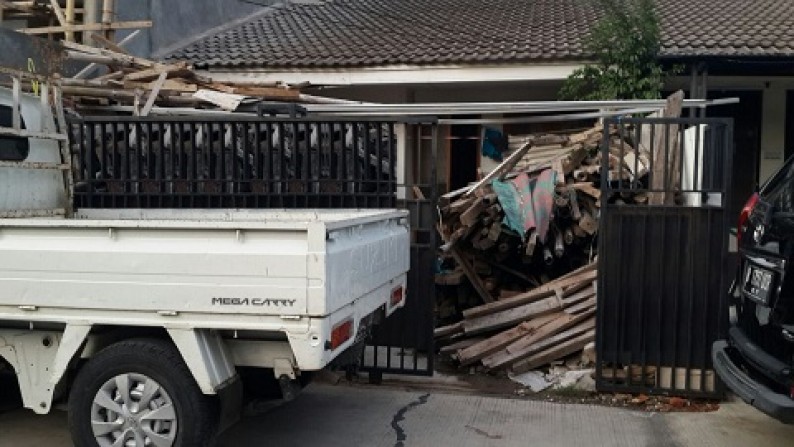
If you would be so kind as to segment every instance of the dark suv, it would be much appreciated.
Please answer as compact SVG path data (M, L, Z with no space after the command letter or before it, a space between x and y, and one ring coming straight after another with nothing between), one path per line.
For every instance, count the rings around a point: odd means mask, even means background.
M727 340L716 341L711 349L716 372L730 388L744 400L773 417L785 423L794 423L794 265L794 156L756 193L751 196L740 214L737 235L740 260L736 277L731 288L731 325Z

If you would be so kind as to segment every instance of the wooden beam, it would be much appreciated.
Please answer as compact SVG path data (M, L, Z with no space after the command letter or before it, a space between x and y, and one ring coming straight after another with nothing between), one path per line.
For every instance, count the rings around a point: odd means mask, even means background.
M75 25L75 0L66 0L65 23L65 39L68 41L75 41L74 27Z
M532 142L527 142L512 154L493 170L477 183L469 188L465 194L465 196L469 196L475 191L495 178L500 176L505 173L509 172L512 168L526 153L532 146Z
M119 45L112 41L106 38L102 35L94 32L90 36L93 41L102 46L112 51L122 54L129 55L128 51L127 51Z
M532 303L541 299L554 295L556 289L559 289L584 282L591 281L597 277L597 271L593 270L589 270L568 278L555 280L523 294L491 303L469 309L463 312L464 318L470 318L487 315L506 310L519 306Z
M66 17L57 0L49 0L53 11L60 24L63 26L67 26L68 24Z
M81 79L85 78L90 73L97 67L97 63L91 63L75 75L74 78ZM130 42L141 34L141 30L135 30L130 34L120 41L117 45L121 47Z
M485 303L493 303L494 301L493 297L486 289L481 279L477 274L473 267L457 248L452 248L450 251L457 264L461 267L474 288L475 290Z
M555 319L522 338L516 340L482 359L483 365L490 369L497 369L516 362L550 346L592 328L586 325L585 329L570 329L591 317L593 313L579 315L554 314ZM551 342L544 341L551 340Z
M114 0L103 0L101 21L103 25L109 26L113 21L114 15ZM105 31L105 37L112 41L114 40L114 32L108 26Z
M93 47L72 42L61 42L62 46L70 50L76 50L71 53L81 52L88 56L95 56L99 60L106 60L111 63L125 64L131 66L137 66L145 68L162 67L170 67L173 65L163 64L148 59L119 53L110 50ZM79 54L69 54L70 57L79 57Z
M557 313L543 316L520 324L514 328L502 332L494 336L462 349L458 353L458 359L462 365L466 365L471 364L500 350L512 343L521 338L536 333L543 326L564 315L561 311Z
M515 364L511 367L511 371L516 374L526 372L556 360L572 354L583 349L585 345L594 340L595 336L595 330L590 330L585 333L531 356Z
M167 72L162 72L158 78L153 85L153 87L142 110L139 115L144 117L148 115L152 108L159 92L163 85L167 77Z
M30 28L22 28L17 31L30 35L48 34L57 33L62 33L78 31L92 31L111 30L122 29L147 28L152 26L152 21L147 20L141 21L134 21L116 22L108 24L87 24L67 26L54 26Z
M563 308L555 296L531 303L491 314L464 320L463 323L464 332L470 335L507 328L528 320L552 313Z

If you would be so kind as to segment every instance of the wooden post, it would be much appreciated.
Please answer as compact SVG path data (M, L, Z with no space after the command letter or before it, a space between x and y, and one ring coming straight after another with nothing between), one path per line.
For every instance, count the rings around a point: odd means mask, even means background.
M102 19L102 24L108 27L113 22L114 10L114 0L103 0ZM107 39L114 41L114 31L108 28L104 32Z
M97 24L98 15L97 0L83 0L83 9L82 24ZM82 43L86 44L90 44L91 40L90 33L91 35L91 31L84 31L82 35Z
M67 28L65 32L65 40L75 42L75 35L73 29L71 29L75 24L75 0L66 0L66 7L65 14L66 24Z

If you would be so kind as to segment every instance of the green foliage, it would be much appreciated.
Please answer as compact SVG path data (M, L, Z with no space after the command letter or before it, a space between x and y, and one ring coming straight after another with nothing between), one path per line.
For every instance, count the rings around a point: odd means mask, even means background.
M594 55L595 62L576 70L565 82L560 91L560 99L585 100L636 99L656 99L660 97L660 91L668 74L658 62L658 56L660 52L660 33L657 15L654 10L653 0L586 0L596 2L605 14L593 28L585 43L587 51Z

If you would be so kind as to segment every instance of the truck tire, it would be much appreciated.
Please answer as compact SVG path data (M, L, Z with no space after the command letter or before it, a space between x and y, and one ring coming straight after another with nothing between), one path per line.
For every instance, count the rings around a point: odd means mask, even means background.
M142 447L198 447L213 446L216 440L219 415L214 400L203 395L177 349L170 342L154 339L132 339L113 344L94 355L78 373L70 392L68 410L69 427L75 445L98 447L118 445Z

